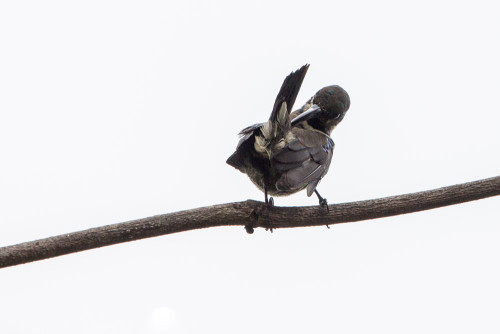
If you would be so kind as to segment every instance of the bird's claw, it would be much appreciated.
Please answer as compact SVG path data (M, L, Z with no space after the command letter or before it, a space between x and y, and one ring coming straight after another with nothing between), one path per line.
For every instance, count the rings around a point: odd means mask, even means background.
M274 201L273 197L269 197L268 203L267 204L269 208L273 208L274 206ZM267 231L269 230L272 234L273 232L273 228L271 227L266 227L265 230Z
M319 200L319 204L323 209L326 208L326 211L329 212L329 210L328 203L326 198L321 198L323 199Z

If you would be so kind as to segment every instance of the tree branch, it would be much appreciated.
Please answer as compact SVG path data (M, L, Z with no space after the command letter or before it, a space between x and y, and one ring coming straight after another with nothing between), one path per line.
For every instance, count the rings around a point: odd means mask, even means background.
M246 227L248 233L252 233L255 227L282 228L329 225L386 217L431 209L480 199L493 196L500 195L500 176L491 178L422 192L363 201L329 205L329 213L317 206L305 207L278 207L268 208L264 203L251 200L211 206L166 214L95 228L0 248L0 268L26 263L95 248L136 240L168 234L209 227L239 225Z

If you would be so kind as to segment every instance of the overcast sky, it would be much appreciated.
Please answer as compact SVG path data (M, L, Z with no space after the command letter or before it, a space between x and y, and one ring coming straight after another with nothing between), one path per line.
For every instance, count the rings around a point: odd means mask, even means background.
M243 174L224 163L235 148L240 128L267 119L284 77L307 62L311 65L297 100L298 107L324 85L339 84L351 94L351 108L332 136L336 146L330 171L317 188L332 204L424 190L500 175L500 76L499 11L497 1L261 1L99 1L1 1L0 9L0 246L191 208L264 197ZM350 333L499 333L500 267L500 197L480 201L408 215L327 227L278 230L272 234L260 229L248 236L243 227L212 228L112 246L0 270L0 333ZM275 200L276 206L315 205L318 200L303 193Z

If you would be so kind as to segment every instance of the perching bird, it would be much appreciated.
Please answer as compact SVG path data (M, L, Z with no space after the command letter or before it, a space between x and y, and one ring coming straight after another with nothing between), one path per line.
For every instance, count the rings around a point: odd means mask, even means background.
M332 157L334 143L329 134L343 118L350 105L350 100L346 91L340 87L335 85L322 88L299 109L291 113L292 108L304 78L309 66L307 64L286 77L278 94L268 122L253 125L243 129L240 133L241 138L234 153L228 158L227 163L237 169L246 174L257 187L265 193L265 204L274 205L273 198L268 199L268 194L275 196L286 196L307 188L308 197L314 192L318 197L320 205L328 209L327 200L321 197L316 188L318 184L328 171Z

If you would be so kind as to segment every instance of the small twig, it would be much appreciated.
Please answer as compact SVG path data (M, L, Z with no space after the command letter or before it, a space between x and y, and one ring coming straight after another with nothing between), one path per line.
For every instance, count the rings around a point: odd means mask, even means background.
M258 227L273 228L284 228L329 225L392 216L431 209L471 201L493 196L500 195L500 176L492 178L421 192L371 200L330 205L327 213L318 206L306 207L273 207L271 211L265 203L249 200L242 202L230 203L160 215L142 219L90 229L0 248L0 268L26 263L104 246L168 234L209 227L239 225L245 227L249 233Z

